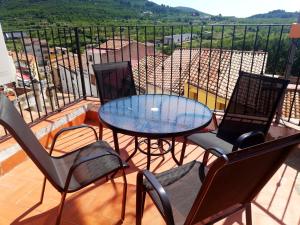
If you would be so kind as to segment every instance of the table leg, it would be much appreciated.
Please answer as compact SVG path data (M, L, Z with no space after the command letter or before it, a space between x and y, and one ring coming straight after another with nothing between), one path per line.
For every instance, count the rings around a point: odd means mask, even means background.
M126 160L127 163L136 153L138 149L138 143L139 145L138 141L138 137L135 136L134 139L135 137L135 147L133 153L131 153L131 154Z
M151 156L151 139L149 138L147 138L147 170L150 170Z
M175 139L176 138L172 137L172 144L171 151L173 160L175 161L177 165L180 165L180 162L176 159L175 152Z
M158 146L158 147L160 151L162 154L163 161L165 159L164 155L163 140L161 139L159 139L157 140L158 144L157 142Z
M181 154L179 162L181 166L182 164L184 159L186 147L187 141L187 137L184 137L184 138Z
M119 146L117 134L114 130L113 132L114 146L117 153L120 154Z

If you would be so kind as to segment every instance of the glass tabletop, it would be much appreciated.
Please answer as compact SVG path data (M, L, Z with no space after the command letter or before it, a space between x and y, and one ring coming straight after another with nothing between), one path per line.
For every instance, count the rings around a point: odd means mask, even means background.
M109 102L101 106L99 110L99 116L102 122L110 128L118 132L132 135L136 135L148 137L163 137L184 135L208 125L212 118L212 113L208 107L194 100L179 96L150 94L148 95L138 95L117 99Z

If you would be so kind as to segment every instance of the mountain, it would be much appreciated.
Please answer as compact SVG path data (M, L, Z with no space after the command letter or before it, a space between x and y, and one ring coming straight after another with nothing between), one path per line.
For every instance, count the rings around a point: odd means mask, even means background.
M279 18L297 18L299 12L287 12L284 10L275 10L267 13L261 14L257 14L249 17L247 18L258 19L274 18L278 19Z
M22 29L40 28L52 26L81 26L98 25L103 26L108 25L139 25L162 24L195 24L200 23L204 24L211 23L258 23L286 23L295 22L297 17L296 12L286 12L283 10L276 10L263 14L259 14L246 18L237 18L231 17L213 16L188 7L171 7L163 4L159 5L153 2L146 0L0 0L0 21L4 31L10 31Z
M173 7L177 9L178 9L183 12L194 14L197 14L201 16L209 16L209 14L199 11L193 8L187 7L179 6L177 7Z
M53 25L61 26L74 25L78 26L85 25L108 24L106 23L116 24L116 20L121 24L137 24L161 21L163 22L187 20L193 19L195 16L194 12L201 14L203 13L194 10L180 7L176 8L164 5L159 5L153 2L146 0L0 0L0 20L4 28L5 29L20 28L24 27L28 28L33 27L37 27Z

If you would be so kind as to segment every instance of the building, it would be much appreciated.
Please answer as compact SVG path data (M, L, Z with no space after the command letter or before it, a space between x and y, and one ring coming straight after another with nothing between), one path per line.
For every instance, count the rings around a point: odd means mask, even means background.
M109 40L99 46L87 46L87 51L81 55L82 60L83 64L83 72L86 91L88 95L97 96L97 92L96 81L92 66L95 63L105 63L123 61L131 61L133 66L138 65L138 61L143 58L147 55L154 55L154 45L150 43L146 43L146 44L134 41L116 39L114 40ZM57 87L61 87L62 92L74 94L75 96L82 95L82 89L77 87L81 87L81 80L79 70L78 58L77 54L70 53L66 54L61 53L58 57L58 59L54 58L51 59L52 66L54 67L54 82Z
M192 68L188 73L189 79L184 85L184 95L197 100L205 104L207 104L210 109L224 110L227 102L231 96L232 93L239 75L239 71L251 72L257 74L264 74L265 72L267 60L267 53L259 51L254 52L250 51L234 51L214 49L210 53L210 50L205 51L200 55L198 53L194 59ZM199 80L198 77L198 73L200 72ZM200 60L200 66L197 67L197 63L199 65Z
M49 49L50 55L50 60L56 59L56 57L61 57L63 55L67 54L67 48L63 47L56 46L55 48L51 48Z
M143 58L147 55L154 55L154 47L153 43L145 43L137 42L133 40L130 41L125 39L124 40L118 39L110 39L98 46L89 47L87 50L87 60L90 64L99 63L103 63L123 61L130 61L134 64L136 64L138 60Z
M28 36L29 35L25 32L20 33L22 32L5 32L4 35L5 40L19 39L23 39L22 38L23 35L23 38L27 38Z
M163 62L169 57L166 55L154 55L156 56L151 55L153 56L148 56L141 59L138 64L136 64L132 67L135 84L136 88L139 93L162 93L162 85L163 79L165 77L161 76L158 80L157 77L156 72L160 69L162 70L163 66L162 68ZM160 85L157 84L159 83Z
M215 103L217 109L224 109L226 100L230 98L232 92L236 81L238 77L239 70L256 73L264 73L267 60L267 53L259 51L255 52L222 50L218 49L191 49L191 53L189 49L176 49L170 57L158 59L156 56L155 62L149 57L140 61L139 68L134 66L134 74L136 86L139 81L144 81L144 88L150 92L172 94L183 94L189 98L193 98L208 105L211 109L215 109ZM147 59L147 70L145 67Z
M53 77L54 81L53 82L56 87L61 92L68 95L70 94L75 96L74 97L83 96L82 85L82 80L80 76L80 72L78 60L78 55L70 53L68 54L63 54L51 60L53 71ZM89 70L89 66L85 63L86 59L85 54L82 54L83 68L83 79L85 84L85 88L87 95L92 96L97 96L97 89L96 84L95 77L93 73L93 70Z
M173 44L180 44L182 42L188 42L192 39L196 38L197 36L197 34L192 34L191 36L191 33L186 33L182 34L178 34L167 36L164 37L164 44L171 45L172 43L172 38L173 40Z
M19 52L17 56L15 52L9 52L9 55L13 58L15 69L16 67L16 77L19 84L19 86L23 86L23 80L25 84L25 85L29 86L31 84L31 80L41 80L42 78L42 74L39 74L37 63L34 56L30 54L27 54L27 55L23 52Z
M47 65L49 58L48 45L47 41L43 39L33 38L25 38L24 41L24 47L26 50L27 54L35 55L37 62L39 67L44 67L42 66Z

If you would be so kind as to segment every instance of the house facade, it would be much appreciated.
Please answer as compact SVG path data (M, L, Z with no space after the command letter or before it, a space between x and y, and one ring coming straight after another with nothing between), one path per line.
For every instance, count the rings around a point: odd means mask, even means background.
M167 36L164 37L164 44L168 45L175 44L180 44L182 42L188 42L192 40L192 39L197 37L197 34L185 33L183 34L179 34Z

